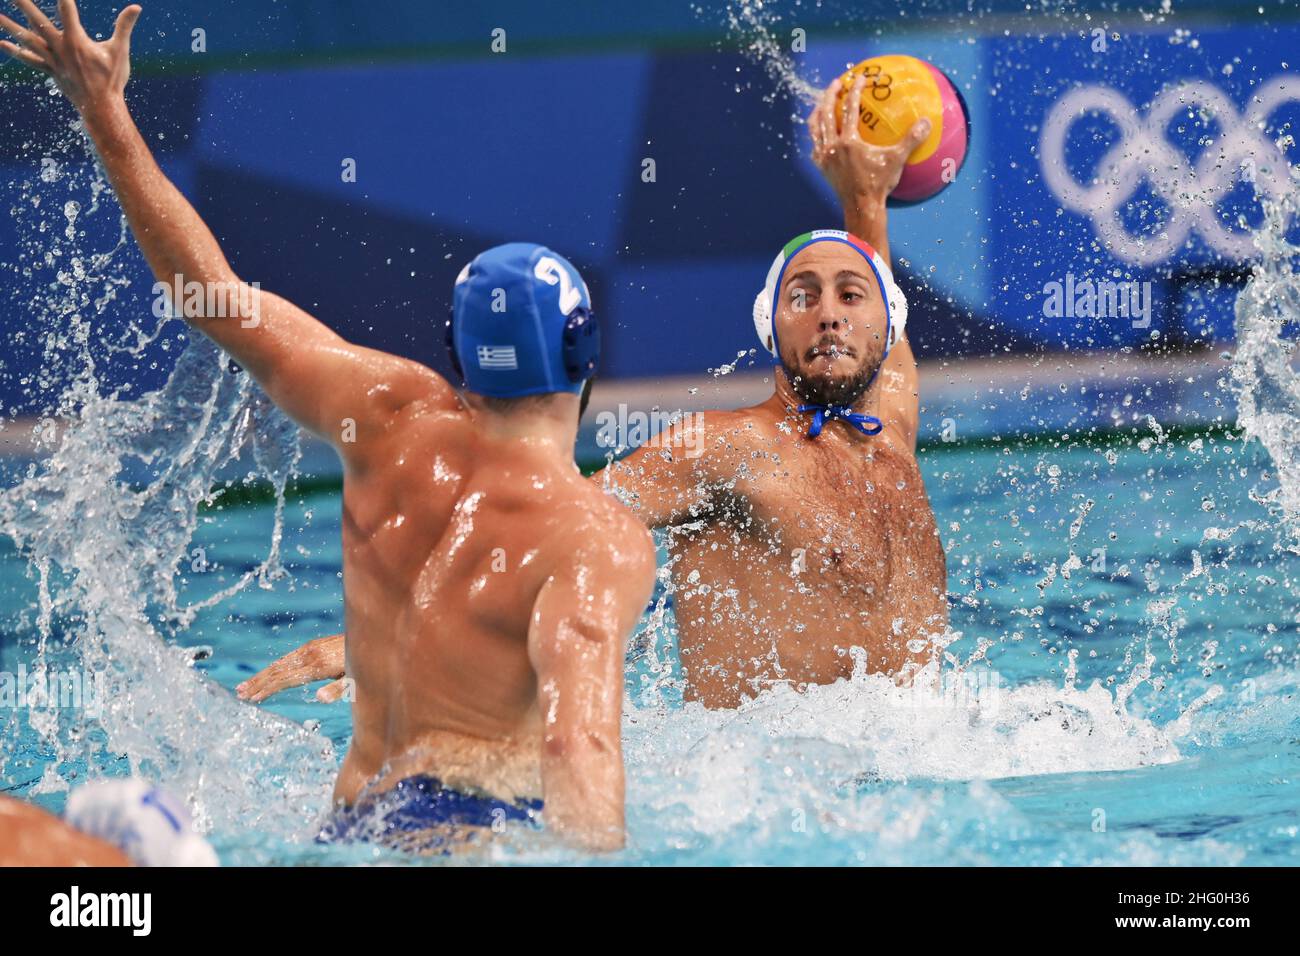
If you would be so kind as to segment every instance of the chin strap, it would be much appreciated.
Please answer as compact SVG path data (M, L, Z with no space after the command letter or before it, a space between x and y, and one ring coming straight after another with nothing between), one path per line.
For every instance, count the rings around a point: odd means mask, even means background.
M798 413L814 412L813 418L806 436L813 439L819 436L826 421L837 419L846 421L862 433L870 436L878 434L883 430L883 422L876 417L853 412L851 406L830 404L803 404L798 407Z

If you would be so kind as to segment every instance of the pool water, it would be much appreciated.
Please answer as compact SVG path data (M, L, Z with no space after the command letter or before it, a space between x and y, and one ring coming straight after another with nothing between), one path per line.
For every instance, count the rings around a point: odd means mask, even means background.
M711 712L680 702L670 596L661 588L629 650L624 735L628 780L628 848L598 862L668 864L1294 864L1300 861L1300 664L1297 660L1297 556L1263 494L1274 479L1261 446L1220 430L1176 437L1142 426L1091 448L1070 439L1016 447L936 446L920 459L948 556L953 632L943 693L904 688L865 674L804 693L778 687L735 711ZM118 725L107 735L96 720L64 719L65 730L50 732L39 713L12 710L0 731L0 787L57 810L65 799L59 781L77 783L85 773L125 773L132 762L184 793L226 864L414 862L387 850L317 845L311 840L351 730L347 706L316 703L313 686L284 693L259 709L233 701L232 687L302 640L342 630L338 496L327 492L286 504L281 545L284 572L196 613L188 626L172 624L151 604L147 645L161 656L141 661L117 693L134 696L134 726L164 721L149 742ZM84 628L90 612L42 599L40 579L6 539L0 539L1 671L33 665L43 638L50 668L78 667L84 650L61 643ZM203 512L177 592L189 604L231 585L265 559L275 508L260 504ZM592 862L540 832L518 828L449 862ZM121 550L103 555L104 563L131 561ZM168 709L185 719L167 725Z
M1091 382L1073 352L1026 356L1035 374L998 356L950 362L923 391L921 464L948 557L951 625L941 688L901 687L867 674L803 692L777 687L731 712L682 704L670 589L661 585L628 649L624 727L629 833L627 850L594 860L522 826L453 858L417 860L365 846L320 846L313 841L351 730L347 706L318 704L309 686L252 707L233 698L233 686L299 643L343 627L338 493L202 510L214 484L254 477L280 490L295 471L317 478L336 464L302 456L296 430L211 345L152 315L144 289L126 292L141 273L100 169L64 116L58 143L35 140L15 181L13 305L42 369L23 384L42 418L33 459L0 457L0 790L60 811L70 788L96 776L142 773L182 797L226 864L434 863L825 864L1293 864L1300 862L1300 580L1300 376L1294 367L1300 299L1300 182L1283 204L1265 203L1250 280L1237 294L1232 353L1217 364L1191 355L1175 370L1144 355L1089 355ZM52 709L10 702L12 677L103 677L101 692ZM806 91L781 43L754 47L782 83ZM712 377L758 367L728 349ZM761 8L739 5L739 26L766 29ZM1032 271L997 276L1007 294L1019 295ZM1185 194L1174 201L1200 216L1203 198ZM1095 264L1095 250L1079 248L1078 268ZM42 95L37 110L67 106Z

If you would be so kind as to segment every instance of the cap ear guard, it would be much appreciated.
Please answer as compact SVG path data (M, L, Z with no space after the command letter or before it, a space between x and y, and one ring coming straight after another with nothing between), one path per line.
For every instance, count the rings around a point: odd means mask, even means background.
M459 384L463 384L464 378L464 372L456 348L454 330L454 307L449 307L445 331L445 339L453 371L459 380Z
M775 344L772 333L772 318L770 308L771 298L766 289L759 292L755 299L753 307L753 320L758 337L764 349L775 358L776 355Z
M908 305L906 297L896 283L891 270L877 254L876 261L888 305L889 329L887 348L891 349L901 340L906 328L908 313Z
M563 332L563 359L566 373L570 382L574 384L581 383L594 375L600 352L601 340L599 326L590 309L580 306L574 308L568 317Z
M471 262L465 264L455 279L453 291L453 302L448 308L445 339L453 370L458 379L458 386L463 386L465 382L464 370L457 351L454 332L455 320L455 289L468 281L474 263L472 259Z

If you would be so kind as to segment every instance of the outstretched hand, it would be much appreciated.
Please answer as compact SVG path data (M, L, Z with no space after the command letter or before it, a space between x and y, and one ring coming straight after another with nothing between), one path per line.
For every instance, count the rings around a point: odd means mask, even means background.
M284 690L323 680L333 680L316 693L317 700L324 702L334 702L344 697L349 690L349 680L344 677L345 667L344 635L340 634L310 641L285 655L236 688L236 694L243 701L260 702Z
M843 100L843 105L836 105L842 81L838 78L825 90L808 120L813 145L812 158L846 207L856 206L864 200L882 203L899 183L908 157L931 132L930 121L924 118L917 120L899 143L886 147L870 144L861 137L858 120L866 77L859 75Z
M58 0L58 14L63 26L62 31L30 0L13 0L26 21L26 28L0 13L0 27L18 41L2 40L0 46L8 55L53 77L60 89L78 110L84 112L87 106L122 95L129 78L129 53L131 32L142 11L139 5L128 6L118 15L112 36L103 42L93 41L81 25L75 0Z

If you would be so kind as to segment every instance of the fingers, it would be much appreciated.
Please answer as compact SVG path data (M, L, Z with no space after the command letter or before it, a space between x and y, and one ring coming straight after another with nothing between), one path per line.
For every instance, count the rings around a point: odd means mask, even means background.
M838 78L827 87L823 93L820 106L821 139L823 147L831 146L836 137L835 103L843 82Z
M284 681L279 679L280 675L274 664L236 686L236 694L239 699L258 704L289 686Z
M255 703L260 702L284 690L302 683L302 681L295 682L294 676L284 658L273 663L236 687L236 694L240 699Z
M49 50L49 46L43 38L36 33L18 24L7 16L0 14L0 27L11 35L27 48L42 55Z
M58 0L57 6L61 22L65 31L84 36L85 32L81 24L78 11L74 0Z
M257 703L285 690L322 680L343 677L345 665L343 635L339 634L309 641L278 659L236 688L236 694L240 699ZM338 700L346 691L348 687L331 685L318 692L318 699L329 701Z
M822 94L808 119L808 126L813 146L813 160L819 164L825 151L834 138L834 103L842 81L837 78Z
M133 4L122 10L115 21L114 32L109 42L119 43L129 50L130 38L134 27L142 12L142 7Z
M820 110L820 104L814 108L814 109L808 120L808 125L812 147L812 157L815 162L820 163L820 159L822 152L822 145L820 139L820 118L818 114Z
M11 57L46 73L52 73L51 69L44 59L30 50L18 46L10 41L0 39L0 49Z
M929 118L922 117L915 122L899 143L899 148L905 155L909 155L923 142L929 137L932 127Z
M310 676L301 674L283 675L272 673L269 668L237 686L235 691L238 699L252 703L259 703L280 692L311 681ZM316 697L318 701L329 703L337 702L347 694L351 683L345 676L328 684L317 690Z
M809 116L807 123L811 140L813 145L813 152L815 157L822 149L822 121L821 116L823 108L823 99L818 100Z
M349 688L349 680L345 677L334 681L317 690L316 699L321 702L330 703L336 702L344 697Z
M859 117L861 116L861 101L862 93L866 85L866 75L858 75L846 99L844 113L840 119L840 128L843 138L850 141L861 141Z
M48 43L53 43L58 39L60 34L45 14L36 7L32 0L13 0L28 22Z

